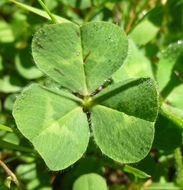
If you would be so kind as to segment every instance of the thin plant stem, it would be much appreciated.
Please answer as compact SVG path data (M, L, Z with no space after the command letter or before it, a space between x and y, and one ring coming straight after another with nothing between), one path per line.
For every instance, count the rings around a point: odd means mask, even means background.
M52 21L52 23L58 23L56 19L49 10L46 6L42 1L43 0L38 0L38 1L42 7L47 13L50 17Z
M0 164L5 171L12 179L13 182L14 180L14 182L18 187L20 184L16 176L7 166L2 160L0 160Z
M127 33L131 30L130 29L135 17L135 12L133 9L131 13L130 12L131 15L129 21L125 30L126 34L129 34Z
M175 154L175 160L177 172L177 181L178 185L182 188L180 189L183 189L183 162L181 152L181 148L179 147L180 148L176 148L175 151L174 156Z
M130 13L130 17L125 30L125 33L128 34L130 30L132 24L136 16L136 7L139 2L139 0L135 0L132 5L132 7Z

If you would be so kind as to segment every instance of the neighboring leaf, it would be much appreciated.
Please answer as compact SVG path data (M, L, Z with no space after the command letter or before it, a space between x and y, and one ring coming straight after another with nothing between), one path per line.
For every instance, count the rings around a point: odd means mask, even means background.
M92 5L92 0L60 0L63 4L68 5L75 8L85 9L91 7Z
M141 21L137 24L129 35L133 39L136 44L140 45L144 45L152 40L157 34L160 28L163 15L162 12L163 8L161 7L157 7L153 9L144 16Z
M152 183L152 184L146 187L142 187L141 190L181 190L181 188L177 186L173 183Z
M94 173L103 174L103 168L104 160L102 159L100 160L95 156L91 154L91 156L86 156L81 159L70 171L70 172L65 173L65 174L62 179L62 188L65 189L71 189L71 188L73 184L76 179L77 178L82 175L88 173ZM90 154L88 151L89 148L90 150L90 146L89 144L87 151L87 155ZM96 146L92 147L96 150ZM89 141L92 142L93 142L93 140ZM91 153L93 153L94 149L93 151Z
M159 150L169 151L169 152L174 150L176 148L180 146L181 146L182 142L182 129L176 125L172 121L167 119L167 118L160 115L159 116L156 123L155 128L155 136L153 144L153 147Z
M183 128L183 121L182 123L183 117L183 101L182 97L183 91L183 84L180 84L175 87L176 86L172 86L172 88L173 90L168 94L166 98L163 102L161 108L161 112L159 112L170 120L175 124L180 127Z
M33 13L45 18L51 21L51 19L48 14L44 11L37 8L32 7L28 5L18 2L14 0L8 0L8 1L13 3L21 8L22 8ZM61 23L66 22L70 22L70 21L57 15L55 15L53 14L57 21L57 22Z
M15 62L16 68L20 75L25 78L28 79L33 79L41 77L43 75L42 72L39 71L34 64L32 58L32 56L31 56L29 48L28 48L21 50L16 56L15 58Z
M183 128L183 121L182 123L183 115L183 110L177 108L168 104L164 103L161 105L160 114L164 116L170 120L175 124L178 126Z
M86 174L81 176L75 181L73 186L73 190L97 190L95 189L100 190L107 190L107 186L105 181L104 178L103 179L100 175L93 173L89 173L91 174Z
M151 176L140 170L131 166L127 165L125 165L123 169L125 172L130 173L139 178L143 178L142 179L151 177Z
M26 35L24 34L28 35L27 32L28 33L27 29L28 25L27 20L28 18L26 14L22 12L21 8L20 10L17 10L13 15L12 13L11 25L13 33L16 39L21 39L23 35L24 36Z
M25 82L21 80L21 78L15 74L13 73L8 74L10 75L5 75L1 78L0 79L0 92L8 93L13 92L15 92L21 89L25 84Z
M22 164L18 165L18 167L16 169L16 173L18 177L20 180L29 181L37 177L36 168L36 163L27 163L29 164L25 163L27 164Z
M13 93L13 94L8 95L5 100L4 103L4 108L9 111L12 111L13 107L13 105L18 95L17 93Z
M8 133L6 134L2 137L1 138L2 140L7 142L10 143L14 144L15 145L19 145L20 144L20 140L18 136L14 133Z
M146 156L149 151L151 147L154 135L154 123L157 115L158 103L158 99L156 86L152 79L147 78L139 79L117 83L106 88L94 98L95 105L91 108L91 116L92 128L96 142L104 154L117 161L124 163L128 163L137 162Z
M122 81L126 80L130 78L145 77L149 77L154 78L152 70L151 63L148 59L138 48L133 41L134 40L129 39L128 57L126 59L124 63L121 67L112 77L114 81L115 82Z
M15 38L14 37L13 32L11 26L12 25L9 25L6 21L2 20L0 20L0 43L9 43L13 42Z
M182 97L183 91L183 84L179 84L181 85L176 86L169 94L164 101L161 107L161 114L165 116L174 123L180 127L182 127L183 129L183 121L182 123L183 117L183 101Z
M183 44L182 42L180 43L175 43L171 44L164 50L162 52L160 56L160 59L158 63L157 77L158 85L159 83L159 88L161 91L165 89L166 88L170 88L171 90L174 86L175 80L173 77L178 74L177 79L180 75L180 77L183 77L183 68L182 64L183 58L182 53L183 55Z
M38 164L34 163L36 162L30 162L32 163L21 164L20 163L16 169L16 174L20 181L25 183L26 187L26 189L31 190L39 189L40 190L51 190L53 189L51 184L49 182L51 176L49 171L43 165L38 162Z
M180 127L183 127L183 121L182 123L183 115L183 103L182 99L183 87L182 83L183 77L183 69L182 65L183 57L182 55L183 51L183 45L182 41L178 41L177 43L170 44L166 49L162 51L159 62L158 63L157 78L162 97L162 103L160 113L176 125Z
M175 107L181 110L182 110L182 119L183 117L183 95L182 97L183 93L183 84L180 85L174 88L171 92L167 97L165 102L173 107Z
M76 97L69 93L54 89L45 88L35 84L34 84L29 87L23 91L23 92L17 99L14 106L13 113L17 125L22 134L32 142L36 149L45 161L48 167L52 170L60 170L65 168L69 166L78 160L82 156L86 149L88 144L89 138L89 129L86 115L84 114L80 105L80 99L76 98Z
M43 28L34 36L32 47L33 49L33 56L36 63L41 70L48 75L64 86L82 94L86 95L91 93L104 83L104 80L108 79L115 71L119 69L127 55L128 42L124 32L117 26L110 23L100 22L91 22L80 27L70 23L66 23L55 25L50 25Z

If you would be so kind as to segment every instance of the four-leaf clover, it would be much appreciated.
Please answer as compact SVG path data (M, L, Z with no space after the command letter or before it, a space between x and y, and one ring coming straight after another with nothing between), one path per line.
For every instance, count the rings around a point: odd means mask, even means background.
M91 132L95 139L96 143L104 154L117 161L124 163L130 163L137 162L146 156L151 147L154 135L154 123L157 115L158 107L158 96L155 82L149 78L144 78L132 79L110 85L99 92L95 93L97 89L121 67L127 55L128 49L128 41L126 36L122 29L114 24L103 22L92 22L80 26L70 23L66 23L49 25L41 29L35 34L32 44L32 53L36 64L40 70L68 90L49 88L34 84L27 87L17 99L14 106L13 115L16 121L18 128L25 137L29 139L51 170L60 170L68 167L81 158L87 148ZM91 125L90 130L86 111L90 113Z

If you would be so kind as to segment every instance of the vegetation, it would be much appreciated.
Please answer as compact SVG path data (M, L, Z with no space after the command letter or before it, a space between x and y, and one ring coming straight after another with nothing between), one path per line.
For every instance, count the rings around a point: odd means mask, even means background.
M0 7L0 138L0 190L12 189L29 190L108 190L137 190L164 189L179 190L183 189L182 133L183 125L183 5L183 0L114 0L37 0L23 1L7 0L0 0Z

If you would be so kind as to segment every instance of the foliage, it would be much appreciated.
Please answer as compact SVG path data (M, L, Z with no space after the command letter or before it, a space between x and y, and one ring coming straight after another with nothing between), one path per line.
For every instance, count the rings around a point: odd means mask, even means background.
M52 0L36 1L32 0L28 1L2 0L0 4L0 135L0 159L2 168L0 168L0 190L7 189L10 185L12 189L50 189L109 189L113 190L122 189L183 189L182 141L183 111L182 95L183 91L183 42L182 29L183 4L181 0L170 0L136 1L118 0L114 1L106 0L81 1L71 0ZM66 170L61 173L51 172L47 168L51 170Z

